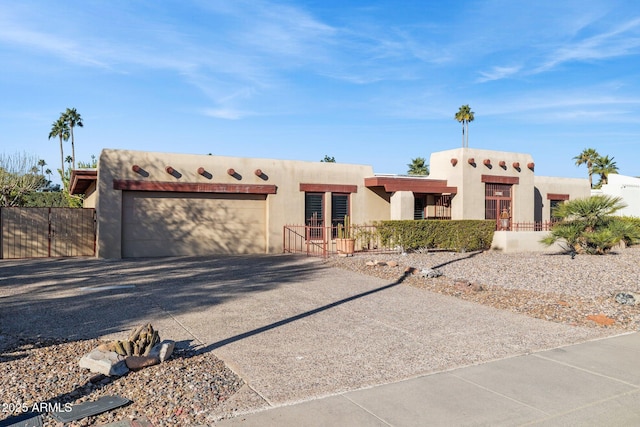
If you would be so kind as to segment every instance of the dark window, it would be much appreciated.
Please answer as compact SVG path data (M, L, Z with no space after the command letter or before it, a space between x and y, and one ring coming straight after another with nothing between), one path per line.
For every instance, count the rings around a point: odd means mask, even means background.
M310 235L309 237L313 239L321 239L323 235L323 222L324 214L323 216L324 208L323 210L324 193L305 193L305 225L311 227L309 230Z
M564 203L564 200L550 200L550 216L551 221L552 221L557 218L554 218L554 212L557 207L563 203Z
M425 219L425 213L426 201L424 196L415 196L414 201L414 220L420 220Z
M344 224L345 216L349 215L349 194L340 194L332 193L331 198L331 212L333 233L332 234L334 238L337 237L337 228L338 224Z

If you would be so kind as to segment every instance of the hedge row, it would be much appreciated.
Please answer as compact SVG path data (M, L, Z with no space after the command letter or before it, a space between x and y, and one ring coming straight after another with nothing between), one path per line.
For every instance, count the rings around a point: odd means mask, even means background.
M383 245L389 247L401 246L405 251L420 249L430 249L434 248L461 252L490 249L496 225L495 220L391 220L389 221L380 221L375 224Z

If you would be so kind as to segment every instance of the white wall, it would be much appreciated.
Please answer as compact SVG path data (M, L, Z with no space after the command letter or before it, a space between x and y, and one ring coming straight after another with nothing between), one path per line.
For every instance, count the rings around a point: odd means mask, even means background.
M608 177L608 184L603 185L601 189L597 194L603 194L622 198L627 207L617 212L617 215L624 216L640 217L640 178L633 177L616 174L610 174Z

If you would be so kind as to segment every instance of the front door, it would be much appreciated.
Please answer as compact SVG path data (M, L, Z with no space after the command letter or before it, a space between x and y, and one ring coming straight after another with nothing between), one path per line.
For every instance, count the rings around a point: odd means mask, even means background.
M496 230L507 230L511 229L512 211L512 184L503 184L485 183L485 219L494 219L496 222Z

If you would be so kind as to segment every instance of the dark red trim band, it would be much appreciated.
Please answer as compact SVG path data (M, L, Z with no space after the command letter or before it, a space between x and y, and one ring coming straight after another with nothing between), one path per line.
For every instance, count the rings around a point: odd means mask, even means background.
M113 188L117 190L144 191L177 192L206 193L224 193L247 194L277 194L277 186L273 185L237 184L207 183L185 183L163 182L152 182L129 180L113 180Z
M482 175L481 178L481 182L485 183L506 184L519 184L519 177L508 177L504 176L486 175Z
M300 191L311 192L320 192L343 193L357 193L357 185L350 185L328 184L312 184L300 183Z

